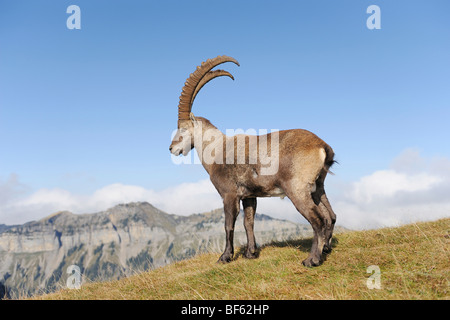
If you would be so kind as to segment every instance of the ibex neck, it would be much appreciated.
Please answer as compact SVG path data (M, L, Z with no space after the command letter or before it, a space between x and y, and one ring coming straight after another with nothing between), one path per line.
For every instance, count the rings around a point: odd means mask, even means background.
M206 171L210 174L211 166L215 163L219 163L215 157L223 157L219 154L218 150L223 150L223 143L225 140L225 135L218 129L208 120L204 118L198 117L196 119L196 124L194 127L194 147L196 150L199 158Z

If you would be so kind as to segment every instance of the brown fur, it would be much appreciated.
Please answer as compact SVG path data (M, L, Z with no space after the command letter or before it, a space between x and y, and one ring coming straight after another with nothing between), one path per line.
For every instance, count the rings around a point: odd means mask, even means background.
M191 136L193 142L184 148L196 148L200 158L204 151L214 141L204 142L200 147L195 144L194 133L201 123L202 134L209 130L217 130L217 134L223 138L222 155L216 155L216 161L212 163L201 162L207 171L213 184L223 199L225 215L226 247L218 261L223 262L231 262L234 252L233 244L234 226L239 210L240 201L242 201L245 215L244 224L247 235L248 245L244 256L248 258L255 258L257 254L253 228L257 197L287 196L292 202L296 208L308 221L313 227L314 237L310 255L302 262L306 266L316 266L322 263L322 254L330 252L331 248L331 239L336 217L326 196L324 188L324 181L329 169L334 162L334 153L331 147L313 133L302 129L286 130L278 132L279 152L279 166L276 174L266 175L261 174L264 165L259 162L249 165L249 141L256 138L258 142L264 136L245 136L240 138L245 138L245 164L239 164L237 160L238 149L238 136L230 137L224 136L208 119L198 117L194 120L187 120L179 121L179 128L187 131ZM231 165L226 163L226 151L227 143L234 142L234 161ZM177 146L178 154L181 135L177 134L171 144L170 150ZM272 143L273 133L267 135L268 151ZM181 149L184 154L190 150Z

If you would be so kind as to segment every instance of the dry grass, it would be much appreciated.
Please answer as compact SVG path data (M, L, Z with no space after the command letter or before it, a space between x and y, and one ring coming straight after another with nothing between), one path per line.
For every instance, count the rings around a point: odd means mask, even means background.
M216 264L218 253L204 254L154 270L116 281L84 284L80 290L65 289L55 293L35 297L35 299L187 299L329 299L449 299L449 263L450 219L443 219L435 222L420 223L394 228L343 233L335 236L333 252L322 266L310 269L303 267L301 261L306 258L311 244L311 239L269 244L261 248L259 259L249 260L243 258L240 251L234 261L226 265ZM368 289L366 284L368 276L367 267L371 265L377 265L381 270L381 289Z

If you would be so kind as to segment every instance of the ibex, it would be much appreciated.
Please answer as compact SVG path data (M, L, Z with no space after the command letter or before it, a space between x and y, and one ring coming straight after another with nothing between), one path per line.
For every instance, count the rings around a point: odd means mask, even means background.
M191 112L193 102L200 89L209 81L220 76L227 76L235 80L229 72L222 70L210 71L221 63L230 62L240 65L233 57L219 56L202 63L187 79L179 99L178 114L178 128L169 149L174 156L182 154L186 156L192 148L196 149L202 164L208 173L211 181L224 201L226 246L218 261L226 263L231 261L234 254L233 239L235 222L240 210L240 201L242 201L244 214L244 224L248 243L243 257L256 258L258 254L253 229L257 201L256 197L288 197L297 209L311 225L314 233L311 251L308 257L303 261L303 265L310 267L320 265L323 261L322 255L331 252L331 239L336 217L324 191L324 180L334 162L334 153L331 147L313 133L300 129L287 130L272 132L266 135L244 135L226 136L208 120L202 117L195 117ZM267 168L267 160L263 164L262 158L273 158L276 163L276 170L268 174L263 174L263 170ZM251 140L259 146L259 158L252 158ZM246 144L239 146L238 140L244 138ZM261 148L260 142L267 143L267 149ZM245 156L245 162L239 161L238 156ZM204 153L209 150L211 156L207 158ZM205 139L205 135L215 139Z

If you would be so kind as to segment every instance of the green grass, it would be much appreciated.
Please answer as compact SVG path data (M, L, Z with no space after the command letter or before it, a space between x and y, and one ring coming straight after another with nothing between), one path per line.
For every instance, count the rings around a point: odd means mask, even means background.
M80 290L66 289L54 293L35 297L35 299L224 299L417 299L449 299L449 278L450 270L449 257L450 219L444 219L433 222L411 224L396 228L341 233L334 237L334 249L322 266L310 269L303 266L300 262L307 257L311 244L311 239L274 243L261 247L259 259L249 260L242 257L243 248L239 248L234 261L226 265L216 264L219 253L209 253L116 281L101 282L84 284ZM371 265L377 265L381 271L381 289L368 289L366 283L369 276L366 269Z

